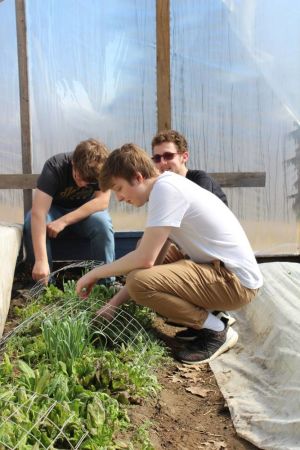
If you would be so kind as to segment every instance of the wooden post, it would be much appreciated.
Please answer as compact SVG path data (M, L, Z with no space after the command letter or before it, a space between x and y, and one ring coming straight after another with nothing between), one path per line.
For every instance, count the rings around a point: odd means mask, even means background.
M158 131L171 128L171 98L170 65L170 0L156 0L156 24L157 68L157 123Z
M27 36L26 23L25 0L15 0L16 18L17 42L18 56L19 78L20 108L21 132L22 154L22 165L23 173L30 174L32 173L32 163L31 140L30 108L29 97L28 65L27 50ZM28 189L23 191L24 214L32 207L32 191Z

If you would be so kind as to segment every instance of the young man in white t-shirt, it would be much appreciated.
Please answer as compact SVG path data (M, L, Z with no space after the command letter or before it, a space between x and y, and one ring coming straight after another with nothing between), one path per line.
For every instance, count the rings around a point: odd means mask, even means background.
M157 133L153 138L151 143L152 151L152 156L151 158L159 172L162 173L166 171L170 171L176 173L185 177L201 187L213 193L218 197L228 206L228 203L226 195L219 184L203 170L191 170L186 167L190 156L189 145L184 135L175 130L169 129L165 129ZM230 325L234 324L236 320L226 312L222 311L213 311L213 314L219 317L224 317L228 319ZM169 250L169 251L165 261L168 261L171 257L175 256L175 252L179 251L175 245ZM186 338L193 338L193 333L191 332Z
M209 361L230 348L238 341L237 333L229 327L227 321L214 316L208 310L235 310L250 302L256 295L258 288L262 286L263 280L248 240L239 222L226 205L216 196L183 177L169 171L159 175L150 158L142 149L133 144L126 144L110 154L101 171L100 180L102 189L112 189L119 201L124 201L137 207L142 206L148 202L148 214L146 228L137 249L111 263L95 268L80 279L77 284L77 293L83 298L87 296L98 279L127 274L126 285L98 313L108 319L112 319L117 307L130 298L139 304L147 306L171 321L187 327L185 331L177 334L177 339L189 340L185 347L176 354L177 358L183 362L193 364ZM174 242L180 249L185 258L166 264L159 264L163 259L170 242Z

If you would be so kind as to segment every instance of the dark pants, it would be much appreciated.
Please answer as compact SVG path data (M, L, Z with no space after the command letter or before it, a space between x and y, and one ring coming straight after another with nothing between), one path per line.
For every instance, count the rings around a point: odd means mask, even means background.
M93 214L81 221L67 227L59 235L60 238L67 237L71 233L79 238L89 239L91 251L90 259L99 262L109 263L113 261L115 257L114 236L112 224L110 216L107 210L105 210ZM27 260L29 263L34 264L34 256L31 231L31 211L25 216L24 229L24 240L27 256ZM61 207L53 206L50 209L46 219L47 223L55 220L72 211ZM52 269L52 254L51 250L50 239L47 237L46 242L47 252L50 269Z

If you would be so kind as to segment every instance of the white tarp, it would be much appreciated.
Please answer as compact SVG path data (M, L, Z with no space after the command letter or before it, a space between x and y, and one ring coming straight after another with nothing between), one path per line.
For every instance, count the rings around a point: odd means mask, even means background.
M239 341L235 348L213 361L211 365L221 390L228 404L233 422L238 434L262 449L283 450L300 450L300 288L300 264L277 262L260 264L264 279L264 285L257 297L250 305L234 314L238 321L234 326L239 334Z
M1 338L10 304L12 287L16 263L21 243L22 235L22 226L17 224L12 225L0 223L0 338Z

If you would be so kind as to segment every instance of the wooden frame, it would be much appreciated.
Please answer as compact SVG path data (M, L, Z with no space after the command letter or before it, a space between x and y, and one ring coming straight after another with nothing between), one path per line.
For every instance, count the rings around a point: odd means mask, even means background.
M28 71L27 45L26 22L26 9L25 0L15 0L18 56L19 76L20 106L22 154L22 164L23 174L0 174L0 189L24 189L24 214L30 209L32 204L32 191L36 186L38 174L32 174L31 128ZM171 129L171 84L170 61L170 0L156 0L156 28L157 50L157 126L158 130L167 129ZM265 187L266 172L231 172L229 173L209 173L222 187Z
M265 182L266 176L265 172L230 172L226 173L208 173L213 178L223 187L265 187ZM37 179L39 175L37 174L0 174L0 189L34 189L36 186Z
M170 0L156 0L156 32L157 64L157 125L158 131L171 128L171 97L170 74Z
M28 71L27 44L26 11L25 13L25 0L15 0L16 19L17 41L18 56L19 78L20 106L21 135L22 151L22 164L23 174L32 173L32 161L31 138L30 106ZM32 202L32 190L26 190L23 192L24 208L24 214L31 208Z

